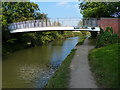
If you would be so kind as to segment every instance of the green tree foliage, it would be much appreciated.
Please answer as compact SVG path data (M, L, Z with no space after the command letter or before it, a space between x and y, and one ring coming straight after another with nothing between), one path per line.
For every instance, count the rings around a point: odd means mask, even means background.
M80 11L83 15L83 17L90 17L91 19L91 17L95 18L106 17L120 17L120 2L83 2L79 4Z
M6 15L7 22L10 23L18 22L22 21L31 20L35 19L36 15L36 12L41 9L38 8L38 5L34 3L26 2L22 3L24 2L3 2L2 4L3 10L2 8L3 13L2 13L5 17Z
M36 12L36 19L48 19L47 16L47 14L42 13L42 14L38 12Z
M41 41L42 43L42 34L40 33L28 33L10 34L8 29L8 25L11 23L19 22L24 21L38 19L47 18L47 15L43 13L41 15L40 10L37 4L29 2L2 2L2 6L1 11L2 9L2 15L0 15L0 16L2 19L2 31L3 37L2 35L3 43L2 41L3 45L3 54L7 52L12 51L19 49L19 47L24 48L28 46L28 42L31 46L34 46L39 43L36 42L40 42L42 45ZM15 48L12 48L13 47Z

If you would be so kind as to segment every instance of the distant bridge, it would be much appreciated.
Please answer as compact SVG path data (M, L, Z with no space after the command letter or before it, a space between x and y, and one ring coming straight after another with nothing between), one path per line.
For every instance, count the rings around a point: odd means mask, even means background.
M10 33L14 33L25 32L29 32L44 31L51 31L55 30L60 31L58 30L63 31L61 30L66 31L100 31L100 28L98 27L97 20L95 19L88 20L84 20L76 18L77 19L46 19L36 20L22 21L24 22L11 23L8 28L10 31Z

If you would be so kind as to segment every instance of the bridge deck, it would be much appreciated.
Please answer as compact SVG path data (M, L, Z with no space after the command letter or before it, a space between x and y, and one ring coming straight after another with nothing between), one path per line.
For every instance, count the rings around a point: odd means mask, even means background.
M69 31L100 31L100 28L99 27L95 27L95 29L91 29L91 27L89 27L86 29L76 29L73 27L35 27L33 28L26 28L22 29L10 30L10 33L14 33L23 32L29 32L42 31L54 31L52 30L63 31L61 30L66 31L66 30Z

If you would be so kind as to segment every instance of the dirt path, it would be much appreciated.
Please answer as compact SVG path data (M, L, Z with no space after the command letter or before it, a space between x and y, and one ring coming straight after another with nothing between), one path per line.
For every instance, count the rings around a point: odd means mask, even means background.
M91 43L90 42L87 38L84 43L83 44L83 45L75 47L76 50L77 48L76 53L74 57L70 66L71 70L70 79L71 77L70 81L69 86L71 88L97 88L97 84L96 86L95 81L90 70L90 68L88 62L88 58L89 50L94 48L94 46L89 44Z

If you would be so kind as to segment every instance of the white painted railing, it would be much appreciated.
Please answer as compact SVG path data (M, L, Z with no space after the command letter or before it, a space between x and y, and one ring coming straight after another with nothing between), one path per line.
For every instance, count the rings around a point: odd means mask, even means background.
M89 27L87 26L91 27L89 26L93 27L91 26L97 27L97 19L91 19L87 20L89 19L83 20L79 18L67 18L69 19L65 18L67 19L62 18L64 19L60 19L56 18L58 19L46 19L36 20L22 21L24 22L11 23L8 28L11 32L11 30L23 29L28 28L43 27L75 27L86 26Z

